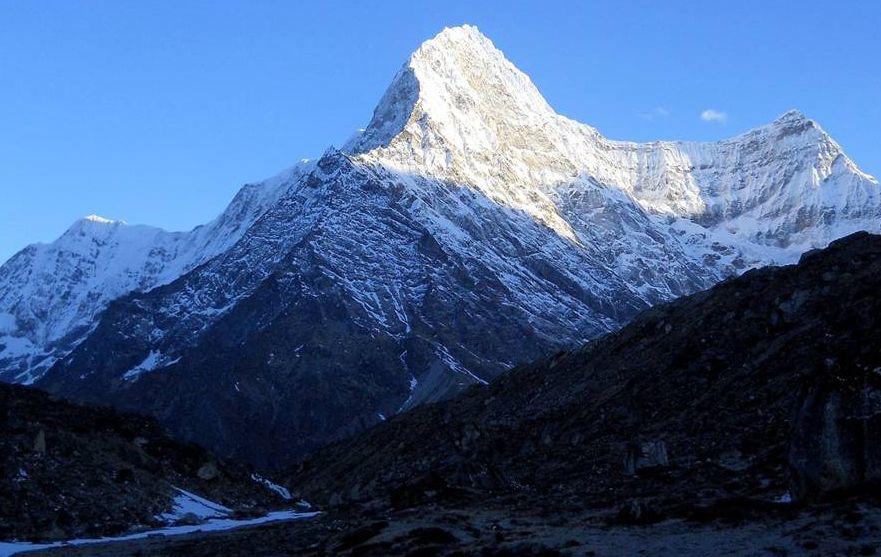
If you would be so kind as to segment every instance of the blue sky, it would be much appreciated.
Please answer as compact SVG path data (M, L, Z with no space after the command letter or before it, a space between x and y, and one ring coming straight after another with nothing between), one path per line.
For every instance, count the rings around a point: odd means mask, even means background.
M595 126L608 137L635 140L671 139L714 140L766 123L790 108L799 108L829 131L866 172L881 175L881 40L876 26L881 19L881 2L666 1L590 2L273 2L95 1L3 0L0 11L0 262L30 242L53 240L77 218L93 213L177 230L188 229L217 215L243 183L267 177L303 158L316 156L367 123L377 100L410 52L445 26L474 23L526 73L560 113Z

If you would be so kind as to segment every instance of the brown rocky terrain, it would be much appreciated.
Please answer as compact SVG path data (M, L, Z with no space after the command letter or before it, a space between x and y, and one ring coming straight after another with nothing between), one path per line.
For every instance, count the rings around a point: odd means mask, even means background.
M114 535L134 529L160 525L155 515L170 511L176 487L188 490L232 509L236 516L253 516L286 503L279 496L252 479L250 469L221 461L201 447L176 441L153 419L117 412L108 408L82 406L58 399L34 389L0 383L0 540L47 540Z

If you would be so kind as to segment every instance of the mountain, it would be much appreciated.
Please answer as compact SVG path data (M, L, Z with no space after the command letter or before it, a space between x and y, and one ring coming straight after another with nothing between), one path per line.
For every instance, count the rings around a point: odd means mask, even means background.
M5 380L31 381L58 394L152 414L184 438L197 441L222 454L265 466L291 463L330 440L342 438L423 402L443 399L471 384L486 382L513 366L618 329L648 306L705 288L753 267L793 262L803 252L856 230L881 229L881 194L877 180L861 172L817 123L793 111L766 126L718 143L658 142L639 144L608 140L594 129L555 114L530 81L472 26L444 30L411 55L380 101L366 130L266 188L249 189L258 200L243 216L234 203L215 223L181 236L181 249L158 249L160 264L152 256L119 270L95 259L96 250L77 251L59 246L28 248L0 268L5 336L1 362ZM67 319L68 301L86 300L76 319ZM120 241L118 250L128 255L132 244ZM211 226L227 231L220 242Z
M240 465L223 462L201 447L176 441L154 420L135 415L121 414L109 408L76 405L29 387L0 384L0 468L3 474L0 495L0 553L8 555L28 548L5 542L12 540L54 540L115 535L174 523L194 525L211 516L230 518L260 517L269 509L294 505L288 492Z
M153 227L128 225L124 222L92 215L75 222L59 239L48 245L34 244L17 253L0 268L0 381L31 384L68 353L93 329L98 314L114 299L133 291L144 291L172 280L227 249L239 239L250 226L308 166L304 163L271 179L243 187L222 215L210 223L186 233L169 232Z
M755 512L765 516L774 502L809 502L846 490L864 495L881 487L881 349L875 339L881 323L881 236L857 233L804 256L797 265L754 270L699 293L648 309L624 328L580 347L516 368L485 386L474 386L453 399L416 408L351 439L325 447L289 475L312 499L335 505L406 508L448 504L459 510L482 505L494 497L511 505L542 503L560 509L576 505L606 514L611 520L644 521Z

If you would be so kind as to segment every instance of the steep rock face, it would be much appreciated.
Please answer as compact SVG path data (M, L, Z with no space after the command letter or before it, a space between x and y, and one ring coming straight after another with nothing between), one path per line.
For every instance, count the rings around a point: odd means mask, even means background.
M472 26L446 30L417 49L394 79L365 131L339 150L333 149L271 191L277 192L218 249L150 286L123 291L75 342L70 342L39 383L54 391L92 401L105 401L157 415L187 437L259 464L281 463L421 402L442 399L470 384L486 382L511 366L617 329L649 305L702 289L750 267L792 261L802 252L855 229L879 229L879 183L859 171L818 125L797 113L788 113L770 125L720 143L661 142L637 144L607 140L594 129L555 114L528 79ZM12 366L6 377L37 378L45 366L24 376Z
M243 244L166 287L118 300L109 306L96 330L64 364L65 368L83 370L76 380L60 367L40 381L45 387L88 400L101 400L109 390L118 404L148 411L178 425L178 432L214 446L233 448L242 456L262 464L277 461L272 455L284 451L287 461L327 439L353 432L420 401L432 400L501 372L505 367L563 345L574 335L589 337L614 328L647 303L618 276L595 263L527 217L478 200L473 192L422 179L418 183L420 198L404 188L415 179L354 165L343 155L331 153L318 162L324 178L290 190L291 203L299 203L301 231L279 225L291 214L288 206L267 212ZM472 204L483 214L458 230L460 237L483 251L477 260L443 243L454 229L437 226L438 215L448 220ZM407 207L423 204L434 220L422 223L407 214ZM384 185L397 180L399 187L390 191ZM279 432L285 432L285 443L277 443Z

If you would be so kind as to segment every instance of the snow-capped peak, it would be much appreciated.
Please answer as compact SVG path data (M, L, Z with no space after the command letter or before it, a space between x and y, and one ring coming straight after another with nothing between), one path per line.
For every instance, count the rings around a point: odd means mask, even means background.
M810 118L798 110L789 110L776 118L770 123L760 128L773 130L778 132L782 130L791 135L803 135L807 133L812 138L824 136L828 137L816 121Z
M439 111L452 108L462 110L467 108L470 103L482 104L492 100L493 110L482 115L534 118L539 115L551 115L553 111L528 76L513 65L495 45L474 26L464 25L459 27L447 28L431 39L423 43L410 57L408 65L413 71L420 85L420 95L425 111L437 117ZM486 108L481 105L473 108Z
M446 142L461 149L491 149L503 142L498 130L506 123L515 126L520 122L553 115L553 111L525 73L517 69L476 27L464 25L445 29L433 38L423 43L410 57L395 77L377 106L372 119L364 132L344 147L344 151L359 153L386 146L396 137L411 127L431 128L436 140Z
M796 121L803 120L810 120L803 112L797 109L790 109L774 120L777 122Z
M149 226L141 226L133 227L128 225L125 221L106 218L95 214L93 214L80 218L73 222L64 233L61 238L78 243L86 239L108 239L123 234L137 234L130 228L147 229L154 232L160 229Z
M423 176L472 189L493 202L527 214L575 244L585 241L572 226L577 215L566 215L560 202L561 193L591 183L612 186L638 203L648 213L711 224L742 217L751 222L732 225L729 231L753 243L781 245L823 243L813 236L824 213L847 210L853 217L870 218L874 210L864 215L857 207L875 206L877 182L857 169L834 141L817 124L798 111L789 111L768 125L727 140L713 143L657 142L642 144L609 140L593 128L555 113L525 74L512 65L496 47L473 26L449 28L422 44L409 58L380 101L366 130L342 148L366 164L384 167L409 176ZM829 180L837 174L852 178ZM806 237L794 236L808 229Z

